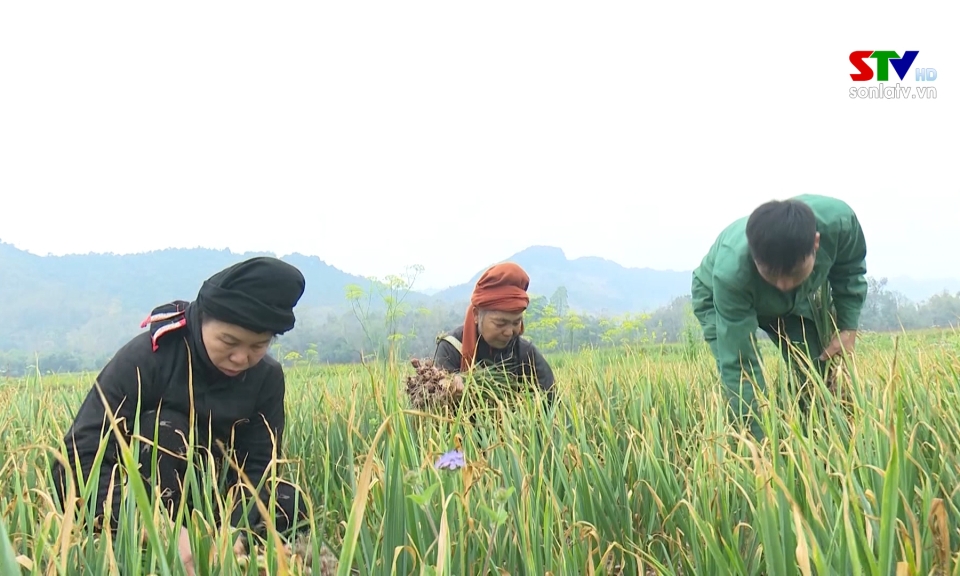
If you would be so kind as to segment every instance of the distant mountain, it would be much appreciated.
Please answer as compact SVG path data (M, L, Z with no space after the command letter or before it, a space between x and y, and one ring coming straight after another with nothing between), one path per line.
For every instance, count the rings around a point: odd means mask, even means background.
M119 298L125 306L144 310L145 314L158 303L176 299L192 299L205 279L217 271L237 262L256 256L276 256L266 252L250 252L239 254L228 251L202 248L186 249L169 249L136 254L77 254L61 256L37 256L0 241L0 268L5 278L0 284L0 297L14 298L52 291L96 297L91 303L106 297ZM357 284L367 290L372 285L368 279L343 272L315 257L293 254L281 258L302 270L307 282L307 289L301 302L306 306L316 307L343 308L346 285ZM12 276L20 280L16 282L5 281Z
M567 258L562 249L548 246L532 246L506 259L517 263L527 271L531 279L529 292L549 296L562 285L567 289L568 305L575 310L595 314L606 313L613 314L651 310L668 303L675 298L690 293L691 271L664 271L647 268L626 268L612 261L597 257L583 257L571 260ZM467 300L485 268L477 272L468 282L439 291L434 297L449 302Z
M231 264L262 253L237 254L226 250L196 249L170 249L131 255L95 254L39 257L0 241L0 351L18 349L22 351L67 349L92 354L114 349L138 331L139 324L154 306L173 299L193 299L205 278ZM560 248L535 245L507 258L525 267L531 278L530 293L549 297L561 286L565 288L570 309L591 314L615 315L627 312L651 311L689 293L691 272L629 268L599 257L568 259ZM367 279L332 267L316 257L294 254L282 258L302 270L308 285L297 314L307 323L319 323L333 314L350 313L345 288L353 283L369 294L372 288L386 288ZM428 294L411 291L404 300L414 307L437 306L450 310L465 305L484 267L465 283ZM916 303L942 291L960 292L960 279L925 281L897 278L889 280L886 290L897 291ZM362 302L364 312L383 310L383 298L376 294Z
M130 255L98 254L55 256L37 256L0 241L0 314L0 350L13 348L32 349L68 346L98 349L105 343L89 340L106 340L111 347L123 342L156 305L176 299L190 300L195 297L203 281L217 271L242 260L267 253L236 254L226 250L197 249L170 249ZM340 311L349 306L346 296L346 287L354 283L369 292L374 285L370 280L346 273L314 257L295 254L281 258L298 267L305 275L307 288L299 308L317 313ZM427 304L430 297L414 293L406 300L413 304ZM374 310L382 305L381 298L372 298Z

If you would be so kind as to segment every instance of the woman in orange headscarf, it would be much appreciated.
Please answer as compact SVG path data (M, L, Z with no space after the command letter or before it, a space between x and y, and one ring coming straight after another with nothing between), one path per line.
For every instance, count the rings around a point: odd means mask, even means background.
M495 265L485 271L475 286L463 325L439 338L434 363L439 367L451 372L465 372L476 366L493 366L519 378L529 378L537 382L552 401L554 378L552 370L542 355L530 341L521 337L524 331L523 316L529 302L528 294L529 276L518 264L508 262Z

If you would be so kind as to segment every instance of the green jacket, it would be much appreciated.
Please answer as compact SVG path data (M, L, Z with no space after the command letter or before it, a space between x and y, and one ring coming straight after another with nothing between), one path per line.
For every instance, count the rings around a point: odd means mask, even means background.
M737 220L723 230L694 273L703 285L702 290L694 290L693 307L708 311L703 334L708 341L715 340L714 348L723 381L728 387L739 388L742 368L761 386L763 381L753 340L761 323L767 324L782 316L795 315L813 319L813 296L825 283L829 282L839 330L858 329L861 310L867 295L865 238L856 215L849 205L838 199L816 195L803 195L795 197L811 207L816 217L820 241L812 275L791 293L784 293L761 278L750 255L745 230L747 217Z

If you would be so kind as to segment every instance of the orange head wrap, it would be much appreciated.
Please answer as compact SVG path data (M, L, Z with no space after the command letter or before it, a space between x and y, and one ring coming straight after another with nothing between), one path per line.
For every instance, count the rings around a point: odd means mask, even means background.
M461 370L465 371L472 366L479 336L476 318L474 314L474 308L511 312L520 312L529 306L529 297L526 291L529 286L529 276L518 264L507 262L495 265L485 271L475 286L465 317L462 344ZM523 334L523 323L519 332Z

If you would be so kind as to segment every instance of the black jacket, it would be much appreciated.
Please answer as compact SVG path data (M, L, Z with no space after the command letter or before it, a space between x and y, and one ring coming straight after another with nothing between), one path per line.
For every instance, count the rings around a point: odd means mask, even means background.
M285 382L282 366L267 355L256 365L235 377L228 377L213 366L201 342L199 311L190 303L178 301L155 309L151 316L164 313L184 311L183 315L151 322L149 331L138 335L120 349L101 371L96 380L117 419L123 419L121 431L128 442L133 428L139 398L141 413L162 407L161 413L170 409L189 416L190 407L188 351L192 360L192 382L197 438L205 438L208 425L214 439L220 439L229 449L232 435L235 455L244 472L255 485L259 482L271 460L273 447L270 432L264 422L265 417L276 439L278 458L285 424L284 404ZM75 457L79 458L84 477L88 477L103 433L109 433L109 445L101 465L96 511L98 518L102 513L112 469L118 461L115 439L95 385L88 393L64 439L67 459L73 466ZM119 488L114 488L113 517L119 512Z
M547 394L548 402L554 402L554 375L551 368L534 344L521 336L514 337L503 350L495 350L479 335L474 364L479 367L492 367L506 372L518 378L528 378L537 383ZM434 359L435 365L451 372L460 372L462 355L450 342L441 338L438 343ZM463 336L463 326L459 327L445 335L453 336L457 341L462 342Z

